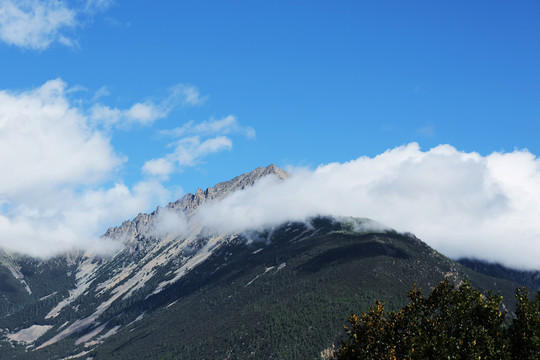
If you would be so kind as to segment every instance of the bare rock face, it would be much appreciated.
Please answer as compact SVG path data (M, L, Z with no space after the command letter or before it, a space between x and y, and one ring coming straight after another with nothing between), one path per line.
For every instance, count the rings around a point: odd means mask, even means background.
M260 167L248 173L243 174L228 181L219 183L213 187L208 188L205 190L197 189L195 194L188 193L180 199L174 202L169 203L166 208L185 215L188 219L194 214L201 205L208 201L222 199L231 193L253 186L260 179L267 176L276 176L283 181L290 176L287 172L272 164L266 167ZM131 221L124 221L121 226L108 229L104 236L121 241L125 243L137 237L138 235L147 233L153 224L156 217L163 209L159 206L152 214L139 214Z
M174 202L168 204L167 208L180 211L184 213L188 217L194 213L200 205L210 200L218 200L222 199L231 193L252 186L260 179L264 177L273 175L282 180L287 178L291 175L274 165L272 164L266 167L260 167L248 173L240 175L229 181L219 183L213 187L207 189L204 191L198 188L195 194L188 193L182 198Z

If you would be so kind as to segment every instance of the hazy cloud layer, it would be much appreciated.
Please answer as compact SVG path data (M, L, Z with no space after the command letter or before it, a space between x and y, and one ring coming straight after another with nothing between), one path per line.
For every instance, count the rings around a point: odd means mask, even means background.
M24 92L0 91L0 168L2 172L0 179L0 248L38 256L50 256L67 249L80 248L103 252L117 248L119 244L99 239L105 224L114 225L155 204L169 200L170 194L160 183L153 180L141 182L130 188L120 182L112 186L104 185L127 159L118 155L111 146L109 136L92 125L84 110L74 105L67 96L67 84L58 79L48 82L36 89Z
M0 39L6 43L24 48L36 50L44 50L55 42L72 47L77 41L71 36L71 32L77 27L82 25L87 18L91 18L97 12L106 10L112 2L111 0L91 0L75 2L70 2L58 0L53 1L31 0L0 0Z
M410 231L444 254L453 257L469 256L502 263L514 267L540 269L540 206L540 161L526 150L507 153L494 153L487 156L459 151L448 145L441 145L427 151L421 151L416 143L390 150L373 158L362 157L350 162L322 165L314 171L292 170L293 176L283 182L270 178L265 179L252 188L233 194L221 202L202 206L196 218L199 222L216 230L232 232L244 231L264 226L272 226L290 220L301 220L317 215L351 216L371 218L399 231Z

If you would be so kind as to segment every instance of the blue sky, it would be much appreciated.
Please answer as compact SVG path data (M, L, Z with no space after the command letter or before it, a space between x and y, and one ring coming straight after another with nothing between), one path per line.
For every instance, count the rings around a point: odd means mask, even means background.
M189 120L202 121L234 114L241 124L255 128L257 135L253 140L236 139L232 151L206 157L204 162L174 178L190 191L268 163L316 166L321 163L350 160L361 155L374 155L393 147L417 140L424 149L445 142L464 150L485 153L524 147L539 154L540 94L540 7L537 2L399 2L344 1L339 3L288 1L283 2L219 1L160 1L149 4L137 1L118 1L65 32L79 43L76 47L64 46L56 42L40 52L2 43L0 76L2 89L26 89L39 86L50 79L61 78L71 87L80 85L88 90L74 96L90 97L104 85L111 94L103 101L110 106L126 107L149 98L158 98L177 83L194 85L208 100L194 109L177 109L153 125L113 134L113 146L129 157L126 181L134 181L132 177L147 154L154 156L164 151L164 139L155 139L155 130L176 127Z
M81 162L101 161L106 165L83 168L77 176L53 175L50 186L54 193L105 194L121 183L132 196L137 185L154 187L147 199L116 215L130 217L164 204L185 192L193 192L272 162L281 167L315 167L333 162L346 162L364 156L373 157L390 149L416 142L424 152L441 144L449 144L462 152L484 155L526 149L534 156L540 153L540 5L535 1L447 1L156 1L152 2L109 0L66 1L2 0L0 6L0 88L10 103L22 98L44 101L35 111L41 113L49 101L37 93L48 82L55 81L56 105L64 101L65 107L53 121L61 121L74 110L81 116L73 121L84 127L81 143L88 144L89 153L104 155ZM12 224L22 213L22 192L30 188L7 186L0 193L1 214ZM15 166L16 154L5 154L7 166ZM89 145L89 137L101 137L101 145ZM15 146L13 153L25 152L25 144ZM100 229L115 224L95 220ZM62 130L52 143L71 132ZM0 130L9 138L9 129ZM17 117L4 115L10 122ZM148 161L159 161L150 168Z

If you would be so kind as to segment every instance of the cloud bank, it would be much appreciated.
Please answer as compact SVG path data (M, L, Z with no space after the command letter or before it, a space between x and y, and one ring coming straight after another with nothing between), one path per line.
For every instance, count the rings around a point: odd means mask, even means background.
M74 46L77 42L69 33L84 23L85 19L90 18L98 12L106 10L112 2L111 0L90 0L78 2L77 6L69 6L69 2L58 0L53 1L31 0L1 0L0 5L0 41L26 49L43 50L55 43L59 43L68 46Z
M301 221L316 215L350 216L371 218L399 231L410 231L439 251L450 257L474 257L518 268L540 269L540 205L540 160L526 150L491 154L487 156L459 151L450 145L441 145L423 152L415 142L408 145L392 149L372 158L364 157L345 163L333 163L319 166L315 171L292 169L292 177L282 182L271 178L265 179L251 188L231 195L219 203L210 203L201 207L196 217L197 221L215 230L233 232L250 230L265 226L272 226L291 220Z
M38 88L22 92L0 91L0 168L2 172L0 179L0 248L39 257L50 257L60 252L77 248L105 254L118 248L119 244L100 238L106 225L114 225L161 201L169 201L170 194L159 181L149 179L128 187L120 181L112 185L107 185L121 166L127 161L126 157L117 155L110 142L110 135L94 126L85 109L79 107L68 98L67 84L59 79L49 81Z
M0 169L9 169L0 179L0 198L10 195L22 196L27 195L34 197L33 191L41 187L46 189L57 185L88 184L97 182L125 160L115 154L106 135L89 127L84 114L79 110L71 106L65 95L67 84L58 79L48 82L34 90L20 93L0 92Z
M234 116L199 123L189 122L182 126L183 134L169 134L178 138L172 145L174 152L147 164L139 175L147 174L143 180L128 186L121 179L122 168L129 162L127 156L119 155L112 145L113 135L120 131L127 131L136 126L150 126L160 119L166 117L175 107L200 105L205 99L194 86L180 84L173 86L164 98L134 103L125 109L104 105L101 98L110 94L105 86L100 88L93 96L89 103L72 97L82 87L70 88L61 78L49 81L37 88L24 91L0 91L0 189L0 248L37 257L50 257L67 250L78 249L107 254L119 249L120 244L100 237L109 226L115 226L143 211L147 211L171 200L171 192L162 184L163 176L199 162L210 154L232 148L232 139L222 134L242 133L247 136L246 129L240 126ZM178 221L174 214L164 214L163 224L168 232L178 228ZM95 7L103 2L93 1Z

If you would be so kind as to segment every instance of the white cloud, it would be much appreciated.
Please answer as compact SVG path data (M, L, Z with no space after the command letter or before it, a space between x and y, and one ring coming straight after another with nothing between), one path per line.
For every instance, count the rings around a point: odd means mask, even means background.
M157 176L162 177L166 177L171 174L174 170L174 159L170 158L160 158L152 160L147 161L143 166L143 172L148 174Z
M71 105L65 96L66 84L60 79L49 81L37 89L20 93L11 93L0 90L0 169L8 169L0 179L0 199L8 194L19 194L35 189L68 184L90 184L101 180L125 160L115 154L107 138L104 134L89 127L83 112Z
M80 194L68 189L61 189L47 195L48 202L40 201L36 203L28 202L24 203L14 197L18 204L6 215L0 213L0 247L9 251L22 253L36 257L50 257L67 250L81 249L100 254L110 254L123 246L112 240L99 237L104 231L103 224L116 225L128 218L132 217L141 209L146 209L154 205L156 201L164 201L169 198L169 193L158 183L139 183L131 190L123 184L117 184L109 189L89 189Z
M159 208L156 217L154 221L153 228L151 234L152 235L160 237L169 236L175 237L180 236L184 234L188 231L188 224L186 218L181 214L173 211L167 208Z
M108 0L90 0L78 7L70 7L67 2L59 0L53 1L31 0L1 0L0 5L0 39L6 43L24 48L36 50L44 50L52 44L57 42L67 46L74 46L77 41L68 34L82 24L85 17L91 17L97 12L106 10L112 2Z
M105 251L116 249L118 244L99 238L108 226L116 225L122 221L154 206L156 202L170 200L170 193L158 182L149 181L139 183L130 188L120 182L110 188L104 185L126 160L116 154L110 143L110 138L92 125L84 110L70 102L66 83L58 79L48 82L36 89L23 92L0 91L0 168L3 172L0 181L0 247L10 250L38 256L50 256L65 250L76 248Z
M195 87L186 85L179 84L171 88L169 96L163 100L157 103L150 101L140 103L136 103L127 109L123 109L113 108L99 103L94 105L90 111L90 117L93 122L103 125L108 128L113 127L125 128L134 124L145 125L149 125L157 120L166 117L176 107L180 105L196 105L201 103L205 100L200 96L199 92ZM102 88L97 92L103 93Z
M492 154L487 156L459 151L448 145L441 145L424 152L415 143L395 148L373 158L362 157L350 162L322 165L314 171L295 170L292 177L282 182L269 178L244 191L235 193L221 202L204 205L197 216L197 221L216 230L232 232L249 230L293 220L301 220L317 215L368 217L400 231L411 231L436 249L451 257L469 256L498 262L515 267L540 269L540 222L540 160L526 150Z

